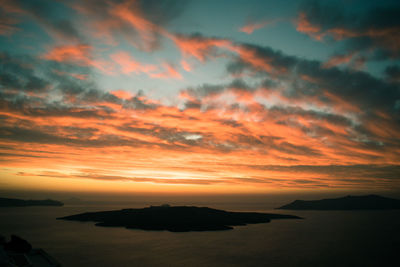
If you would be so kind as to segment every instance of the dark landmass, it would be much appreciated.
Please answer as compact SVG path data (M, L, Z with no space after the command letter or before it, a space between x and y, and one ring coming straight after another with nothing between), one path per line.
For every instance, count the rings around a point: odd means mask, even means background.
M26 200L7 198L0 198L0 207L16 207L35 206L61 206L65 205L62 202L49 199L43 200Z
M111 211L95 212L85 213L59 218L58 219L80 221L95 221L97 226L116 227L125 227L131 229L154 230L165 230L173 232L204 231L229 230L235 226L259 223L267 223L274 219L302 219L296 216L250 212L231 212L204 207L184 206L175 206L163 205L161 206L155 206L139 209L127 209Z
M299 210L381 210L396 209L400 209L400 200L396 199L388 198L376 195L366 195L364 196L349 196L338 198L306 201L304 200L296 200L291 203L278 208L276 209Z
M4 248L5 250L14 252L19 253L27 253L31 251L32 247L30 243L23 239L15 235L11 235L11 239L9 242L5 242L4 244Z
M0 235L0 266L39 266L60 267L61 265L53 258L42 249L34 249L31 244L27 241L15 235L11 235L11 239L8 243L5 237Z

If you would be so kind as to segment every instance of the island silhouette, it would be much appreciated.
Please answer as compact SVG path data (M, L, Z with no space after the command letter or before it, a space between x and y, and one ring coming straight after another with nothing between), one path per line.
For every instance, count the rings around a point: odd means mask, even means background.
M154 230L165 230L173 232L204 231L231 230L235 226L260 223L267 223L274 219L301 219L300 217L289 215L273 214L253 212L232 212L205 207L185 206L175 206L164 205L160 206L154 206L138 209L126 209L110 211L94 212L83 213L64 217L56 219L78 221L91 221L96 222L95 226L116 227L125 227L129 229Z
M0 198L0 207L16 207L35 206L61 206L65 205L62 202L54 200L49 199L43 200L26 200L10 198Z
M282 206L276 209L295 210L381 210L396 209L400 209L400 200L398 199L389 198L376 195L352 196L351 195L339 198L326 199L318 200L296 200L291 203Z

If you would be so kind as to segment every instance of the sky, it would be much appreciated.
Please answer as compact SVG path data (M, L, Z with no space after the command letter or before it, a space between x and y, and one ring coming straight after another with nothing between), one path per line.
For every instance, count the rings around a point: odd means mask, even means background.
M400 3L396 1L356 1L350 0L328 1L252 1L106 0L64 1L60 0L0 0L0 186L2 190L140 193L257 193L332 190L358 191L400 190L400 15Z

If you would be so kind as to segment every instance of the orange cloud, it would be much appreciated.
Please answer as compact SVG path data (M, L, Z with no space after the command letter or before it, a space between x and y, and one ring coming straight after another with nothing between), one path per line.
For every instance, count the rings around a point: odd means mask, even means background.
M261 70L272 73L276 74L280 73L284 73L288 70L283 66L276 66L278 65L272 63L272 58L269 58L265 56L260 56L258 55L256 50L252 48L240 45L235 45L237 46L231 46L231 50L237 52L241 60L250 64L255 68Z
M185 60L181 60L181 65L184 70L188 72L189 72L193 69L192 68L189 63Z
M116 90L118 91L114 91L110 93L117 97L121 99L128 99L132 97L132 94L129 92L121 90Z
M66 76L70 76L80 80L87 80L88 78L88 74L84 74L72 73L56 70L54 70L55 73L59 75Z
M110 58L120 66L122 73L127 74L134 72L137 73L147 73L157 70L156 66L148 64L142 64L136 61L131 57L129 53L122 51L110 55Z
M175 43L185 58L186 57L192 56L204 63L207 56L212 56L213 49L218 48L227 48L231 45L231 41L220 39L206 38L199 36L188 36L178 35L174 36L169 36Z
M371 25L371 28L363 30L358 31L344 28L336 28L330 29L326 32L330 34L337 40L340 40L349 38L362 37L368 37L374 40L376 44L381 46L393 52L399 57L400 45L400 38L397 33L400 31L400 28L395 26L382 29L378 29Z
M324 35L321 31L322 29L317 25L313 25L309 20L306 14L302 12L298 15L296 30L300 32L308 34L309 36L321 41L325 34Z
M355 164L369 164L374 156L374 164L387 164L394 161L393 154L386 151L371 151L351 138L346 127L301 110L288 113L284 110L274 109L268 110L250 97L239 95L246 105L245 109L230 109L219 101L218 108L202 111L198 109L180 110L174 107L160 105L152 109L128 109L123 107L132 96L123 90L111 93L125 101L110 107L113 112L102 110L103 103L93 104L74 113L62 113L37 116L31 111L27 113L1 109L1 114L5 119L1 129L0 152L4 157L0 165L19 173L28 168L33 171L20 177L35 177L37 186L61 186L74 189L77 184L91 184L94 190L135 191L165 190L165 185L174 185L175 190L202 190L206 191L210 188L201 186L210 185L218 192L225 190L260 192L281 188L297 188L306 182L310 189L327 186L337 188L351 188L354 171L344 176L344 171L337 176L314 169L306 170L294 166L299 162L304 165ZM373 176L365 181L365 187L380 186L384 189L387 185L385 180L376 181ZM30 139L20 139L13 125L19 125L21 134L30 133ZM385 138L392 137L376 129L392 127L388 125L382 125L371 130ZM262 167L265 162L288 167ZM91 110L97 112L90 116L78 115ZM8 131L13 140L4 139L4 134ZM337 180L344 177L350 182ZM321 137L317 131L325 131ZM295 171L296 179L291 178ZM63 178L58 182L54 181L58 178ZM357 188L364 186L357 183ZM146 98L141 97L146 104Z
M169 34L164 28L148 19L141 9L140 2L127 0L116 3L107 1L101 2L102 7L98 9L93 9L92 4L99 4L95 1L89 1L81 3L75 3L70 5L79 12L90 18L87 23L87 33L103 41L108 44L113 45L118 44L118 38L121 36L137 47L143 50L150 51L158 48L160 35L161 37Z
M142 40L146 43L151 44L156 41L156 34L159 30L158 26L152 23L148 20L144 18L144 17L140 12L140 10L136 7L133 9L128 8L135 2L127 1L113 7L110 11L116 18L119 18L126 22L137 30Z
M55 61L60 62L72 63L81 66L91 66L96 68L103 72L108 74L112 74L114 66L108 63L101 59L93 59L92 53L93 47L89 45L83 44L79 44L75 45L66 45L56 46L52 48L46 53L42 55L43 59Z
M354 55L354 53L349 53L351 54L340 55L336 55L331 57L328 61L323 64L323 68L329 68L343 64L348 63L351 61Z
M153 73L149 73L150 77L157 78L162 78L160 79L168 78L181 79L183 78L181 74L178 72L174 66L168 63L164 63L163 66L165 70L163 72Z
M270 24L276 21L263 21L261 22L257 22L249 23L245 25L240 28L239 29L240 32L245 32L243 33L251 34L256 30L263 28L269 24Z
M43 56L44 59L60 62L73 62L79 65L91 65L90 53L93 48L91 46L83 44L78 45L72 45L58 46L53 48L45 54Z

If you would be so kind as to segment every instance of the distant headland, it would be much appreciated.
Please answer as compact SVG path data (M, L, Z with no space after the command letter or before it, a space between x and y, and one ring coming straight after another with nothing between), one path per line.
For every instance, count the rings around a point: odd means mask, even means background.
M282 206L276 209L295 210L381 210L396 209L400 209L400 200L398 199L389 198L376 195L367 195L363 196L347 196L339 198L326 199L318 200L311 200L307 201L303 200L296 200L289 204Z
M235 226L260 223L267 223L274 219L301 219L300 217L289 215L272 214L252 212L232 212L205 207L185 206L175 206L164 205L160 206L152 206L140 209L126 209L111 211L95 212L85 213L59 218L56 219L79 221L91 221L96 222L96 226L115 227L125 227L131 229L154 230L165 230L173 232L204 231L231 230Z
M54 200L49 199L43 200L27 200L8 198L0 198L0 207L17 207L36 206L61 206L65 205L62 202Z

